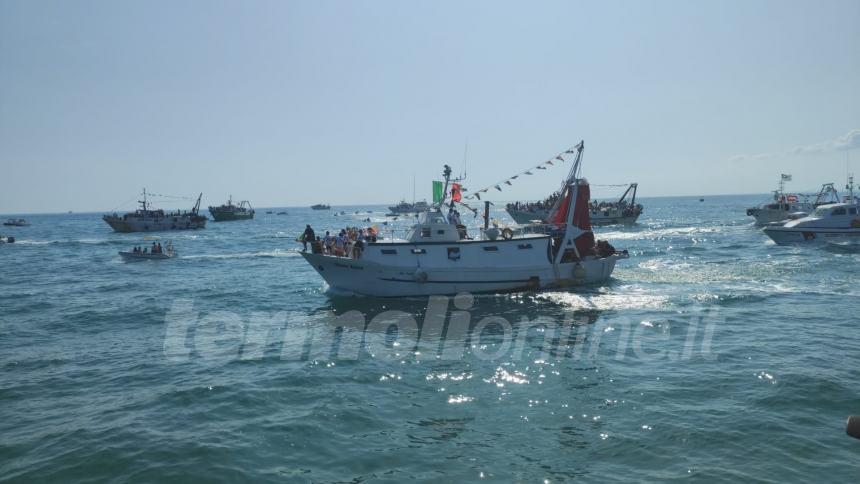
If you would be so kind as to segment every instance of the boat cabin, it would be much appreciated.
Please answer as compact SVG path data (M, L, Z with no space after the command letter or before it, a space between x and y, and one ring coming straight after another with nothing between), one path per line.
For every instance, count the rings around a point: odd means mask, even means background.
M465 229L449 223L446 219L445 215L439 210L425 212L419 216L419 221L407 234L406 239L411 242L419 243L426 242L456 242L465 238L466 234Z

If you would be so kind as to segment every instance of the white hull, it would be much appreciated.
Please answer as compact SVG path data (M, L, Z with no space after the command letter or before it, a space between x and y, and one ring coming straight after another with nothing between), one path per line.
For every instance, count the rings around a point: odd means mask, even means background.
M860 244L860 228L856 229L843 229L835 228L831 229L819 228L789 228L776 226L778 227L768 227L764 229L765 234L769 236L773 241L779 245L788 245L802 243L830 243L838 245L856 245Z
M770 225L768 224L784 222L790 219L790 214L800 212L808 213L815 209L810 205L806 205L802 206L798 204L793 211L786 210L759 208L749 210L750 214L755 220L755 224L761 226Z
M464 292L480 293L520 291L601 283L611 276L617 260L628 257L620 254L602 258L590 258L577 262L566 262L558 265L558 271L549 261L547 236L506 241L478 241L456 244L428 244L386 243L370 244L360 259L354 259L307 253L301 254L336 292L382 297L449 295ZM447 250L456 246L460 249L459 258L450 260ZM425 250L420 254L413 254L414 250ZM383 254L395 250L398 254ZM487 247L496 248L488 252Z
M127 260L158 260L169 259L173 257L173 254L162 253L162 254L143 253L127 252L122 251L118 254Z

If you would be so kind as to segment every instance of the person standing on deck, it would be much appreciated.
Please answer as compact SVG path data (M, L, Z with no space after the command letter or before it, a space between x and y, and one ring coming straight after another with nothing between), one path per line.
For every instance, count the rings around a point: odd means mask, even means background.
M313 230L309 224L305 228L302 239L303 247L303 251L307 251L307 246L309 241L315 241L315 234Z

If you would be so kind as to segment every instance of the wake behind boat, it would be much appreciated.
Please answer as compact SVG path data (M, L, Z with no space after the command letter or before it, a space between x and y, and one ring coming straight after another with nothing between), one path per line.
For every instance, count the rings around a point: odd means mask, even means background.
M176 230L189 230L205 228L207 217L198 214L202 196L202 192L198 197L196 203L190 211L184 211L166 212L160 209L152 210L149 205L145 188L143 194L143 200L139 201L141 209L127 213L121 216L116 213L103 216L103 220L115 231L124 233L137 232L146 232Z
M370 296L420 296L454 294L461 292L488 293L556 288L603 282L611 276L617 261L628 257L627 253L615 251L607 242L595 242L589 218L588 202L590 193L588 182L579 176L583 146L581 142L576 148L576 160L560 191L561 195L552 207L544 233L515 234L510 229L502 231L495 227L489 228L489 202L485 202L485 225L476 238L470 237L465 226L452 224L441 211L446 204L451 178L451 169L446 164L444 173L445 181L440 201L424 214L403 240L355 241L360 247L348 257L338 256L351 251L343 251L342 245L330 254L319 243L313 244L312 253L302 252L304 258L334 290ZM459 185L455 183L447 209L452 212L455 203L460 201Z

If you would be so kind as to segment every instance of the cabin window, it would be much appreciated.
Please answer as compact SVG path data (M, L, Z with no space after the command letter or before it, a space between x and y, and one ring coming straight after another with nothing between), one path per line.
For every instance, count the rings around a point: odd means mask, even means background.
M856 215L857 213L857 208L850 208L848 212L851 215Z
M382 254L389 255L396 255L397 253L398 252L394 249L382 249L381 252Z
M410 251L414 254L426 254L426 250L424 249L416 249L414 248Z
M437 230L437 235L444 235L445 233L445 231L441 229L439 230Z
M533 249L532 244L528 243L524 244L520 244L518 245L518 249Z
M833 210L832 215L844 215L846 214L846 210L844 207L840 207Z
M422 227L421 230L421 237L427 238L431 237L431 229L428 227Z
M485 246L483 249L483 250L488 251L498 251L498 247L496 246Z
M451 247L447 248L448 258L451 260L459 260L460 258L460 248L456 247L450 248Z

